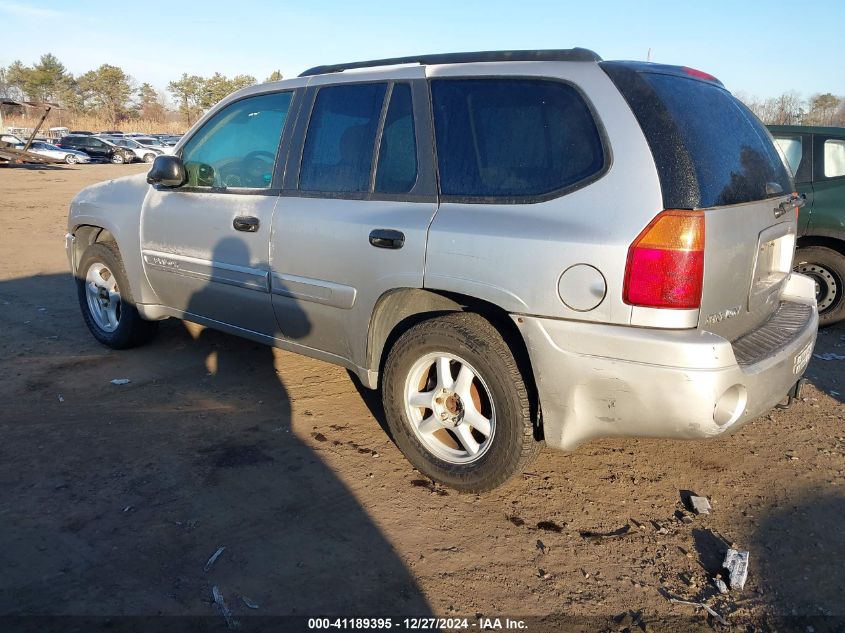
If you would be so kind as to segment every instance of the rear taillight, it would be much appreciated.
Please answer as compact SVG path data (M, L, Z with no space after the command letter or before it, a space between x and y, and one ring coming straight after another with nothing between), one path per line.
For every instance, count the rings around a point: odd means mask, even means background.
M704 268L704 215L702 211L667 210L660 213L640 234L629 248L626 269L623 297L625 302L632 305L657 308L692 309L700 307Z

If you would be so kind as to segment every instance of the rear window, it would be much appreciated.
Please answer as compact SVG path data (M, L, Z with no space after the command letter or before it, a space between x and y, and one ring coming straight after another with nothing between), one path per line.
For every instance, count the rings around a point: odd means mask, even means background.
M649 143L660 178L665 208L701 208L750 202L792 191L791 178L765 127L745 106L719 85L674 74L633 70L620 64L606 63L604 67L630 105Z
M443 195L462 198L489 199L505 202L522 202L529 198L558 193L585 181L601 172L605 163L601 137L592 114L584 100L573 86L557 81L526 79L445 79L432 81L432 95L441 191Z

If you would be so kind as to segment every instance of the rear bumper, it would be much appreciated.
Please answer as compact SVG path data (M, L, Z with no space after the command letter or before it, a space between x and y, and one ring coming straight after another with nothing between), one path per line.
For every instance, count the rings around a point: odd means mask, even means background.
M791 320L791 329L776 347L756 355L749 364L747 350L740 365L732 343L712 333L696 330L660 330L527 317L514 317L529 350L540 399L546 444L569 451L589 440L602 437L655 437L699 440L734 430L775 406L803 374L815 343L818 324L814 286L808 278L792 273L781 297L786 312L802 315L800 322ZM782 325L773 319L757 331L764 340L767 327L773 332Z

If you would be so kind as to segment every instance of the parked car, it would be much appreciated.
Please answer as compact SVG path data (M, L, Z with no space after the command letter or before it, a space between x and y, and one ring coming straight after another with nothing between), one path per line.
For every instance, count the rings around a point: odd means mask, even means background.
M367 387L380 389L392 437L411 463L428 477L463 491L493 489L526 466L541 444L568 451L591 439L608 436L711 438L734 430L797 391L813 350L818 324L813 280L791 270L797 224L792 179L764 126L712 76L689 68L637 62L604 62L592 51L573 49L436 55L317 67L294 79L246 88L224 99L193 127L174 156L158 156L148 173L89 187L76 196L69 210L67 249L84 320L97 341L116 349L141 344L154 334L156 320L173 316L345 366Z
M155 148L143 146L134 139L128 138L118 138L113 137L106 139L116 145L132 151L137 159L147 163L152 163L156 156L164 154L162 150Z
M176 145L181 139L181 135L167 135L165 136L159 137L162 142L171 147Z
M8 146L17 149L21 149L25 145L25 141L17 136L13 134L2 134L0 137L0 147L4 146Z
M129 149L119 147L108 141L94 136L86 135L72 134L64 137L56 144L59 148L79 151L88 154L93 161L93 159L115 163L131 163L135 158L135 154Z
M154 137L146 136L148 137L134 137L133 139L144 147L146 148L158 150L164 154L171 154L173 150L172 146L168 145L159 139Z
M845 320L845 128L808 126L768 126L794 174L798 192L806 197L807 202L799 214L796 270L812 278L815 282L820 322L823 327Z
M69 164L84 163L90 162L90 157L85 153L80 151L69 149L64 149L45 141L34 141L31 145L28 151L46 156L57 160L61 160Z

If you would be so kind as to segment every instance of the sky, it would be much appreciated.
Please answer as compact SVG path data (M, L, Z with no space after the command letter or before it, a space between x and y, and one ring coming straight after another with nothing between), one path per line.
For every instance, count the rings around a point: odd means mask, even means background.
M315 65L427 53L491 50L586 47L607 59L646 60L651 49L651 61L689 66L715 74L731 91L765 99L793 90L805 97L826 91L845 96L845 1L716 0L691 3L641 0L637 3L620 1L434 0L410 3L361 0L315 0L302 2L239 0L160 1L100 0L0 0L0 66L19 60L31 65L44 53L51 52L76 76L106 63L121 67L139 83L148 82L160 90L183 73L208 76L217 71L229 76L248 73L263 81L276 68L289 78Z

